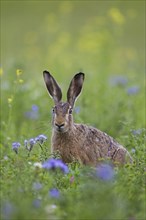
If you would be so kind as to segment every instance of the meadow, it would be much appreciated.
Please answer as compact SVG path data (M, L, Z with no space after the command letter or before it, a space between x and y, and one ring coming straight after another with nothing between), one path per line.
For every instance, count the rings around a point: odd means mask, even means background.
M69 220L91 219L102 220L146 220L145 175L146 170L145 157L145 128L146 124L145 115L145 1L43 1L20 1L1 1L1 59L0 68L1 90L1 110L0 155L1 167L0 192L1 220L8 220L44 220L60 219ZM112 136L128 150L133 158L133 164L126 164L121 167L115 167L109 161L103 162L97 167L84 166L76 162L69 164L64 164L59 157L51 154L51 112L54 104L47 92L43 79L43 70L49 70L63 89L63 99L66 100L66 92L73 75L81 71L85 73L85 81L82 93L76 103L73 114L76 122L91 125L103 131Z

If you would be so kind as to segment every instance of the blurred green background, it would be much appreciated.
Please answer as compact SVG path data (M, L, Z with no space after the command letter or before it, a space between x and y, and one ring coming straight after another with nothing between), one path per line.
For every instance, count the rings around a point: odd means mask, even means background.
M50 135L51 131L51 118L50 111L53 103L48 95L43 81L42 72L46 69L51 72L60 85L66 98L66 90L73 75L81 70L86 74L86 78L82 95L76 103L77 110L75 116L76 121L86 123L95 126L113 136L118 137L122 140L122 135L125 137L129 127L137 129L144 127L144 113L145 109L144 104L144 83L145 61L145 1L56 1L10 1L1 1L1 88L2 96L1 104L2 130L2 140L7 142L9 140L33 136L41 132ZM27 117L28 111L33 110L33 105L38 108L38 117ZM23 74L16 74L21 70Z

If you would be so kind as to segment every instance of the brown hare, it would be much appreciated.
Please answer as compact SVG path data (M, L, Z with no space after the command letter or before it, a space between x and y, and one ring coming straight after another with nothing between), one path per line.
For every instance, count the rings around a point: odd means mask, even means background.
M57 83L53 77L48 71L44 71L43 74L45 83L49 93L52 98L53 98L55 105L53 109L52 126L53 124L52 145L52 152L59 152L61 157L64 162L69 163L74 161L78 161L83 164L90 165L95 165L102 160L109 159L115 163L122 164L128 162L132 162L132 158L126 149L118 143L111 137L105 133L93 127L82 124L78 124L74 123L73 118L72 112L76 99L79 95L82 89L84 78L84 73L79 73L74 76L69 86L67 93L67 102L62 102L62 93L60 88Z

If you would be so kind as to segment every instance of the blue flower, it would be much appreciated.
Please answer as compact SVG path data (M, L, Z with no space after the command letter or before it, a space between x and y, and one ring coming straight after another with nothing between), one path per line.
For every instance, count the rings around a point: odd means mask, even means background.
M13 142L12 145L12 150L14 150L17 154L18 152L18 148L22 145L18 142Z
M50 197L55 198L59 198L60 194L59 190L55 188L52 188L49 192Z
M74 108L75 113L78 114L79 114L80 110L80 107L78 106Z
M133 135L140 135L142 133L142 129L136 129L138 130L133 130L131 131Z
M98 177L102 180L107 181L112 180L114 176L114 174L115 174L113 169L112 166L111 166L108 164L100 164L97 168L96 172L97 176Z
M4 205L3 203L1 209L2 213L1 213L4 217L4 219L12 219L12 216L15 211L15 209L13 205L14 204L9 203L11 202L6 201L5 203L4 201Z
M36 143L35 139L33 138L29 139L31 140L25 140L24 142L24 146L25 146L27 150L31 151L33 147Z
M116 75L118 76L112 76L110 79L110 81L111 85L116 86L125 86L128 82L128 80L126 76Z
M39 208L41 205L41 200L40 199L36 199L33 201L33 205L35 208Z
M130 95L134 95L138 93L139 91L139 86L131 86L133 87L129 87L127 90L127 94Z
M26 112L25 115L27 118L35 120L39 118L39 107L36 105L32 105L31 110Z
M33 188L34 190L38 190L42 189L42 184L38 182L34 182L33 184Z
M42 164L42 168L54 170L59 168L63 173L67 174L69 171L68 166L65 164L59 159L54 159L52 158L46 161Z
M35 138L35 141L41 143L39 144L43 144L47 139L48 138L44 135L42 134L38 136Z

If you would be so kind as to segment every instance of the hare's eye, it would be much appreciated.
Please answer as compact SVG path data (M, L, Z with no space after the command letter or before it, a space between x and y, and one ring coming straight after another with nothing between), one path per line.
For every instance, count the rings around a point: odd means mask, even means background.
M72 108L69 109L69 114L72 114Z
M55 113L55 109L53 107L52 109L52 113Z

